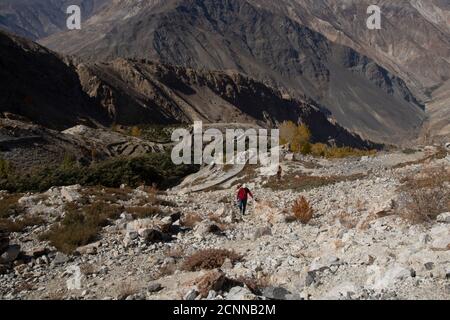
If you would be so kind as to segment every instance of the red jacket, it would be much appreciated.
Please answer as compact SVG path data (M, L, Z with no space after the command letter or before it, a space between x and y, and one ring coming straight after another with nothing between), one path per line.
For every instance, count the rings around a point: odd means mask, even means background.
M253 199L253 194L251 192L248 188L240 188L237 195L237 199L242 201L243 200L247 200L249 194Z

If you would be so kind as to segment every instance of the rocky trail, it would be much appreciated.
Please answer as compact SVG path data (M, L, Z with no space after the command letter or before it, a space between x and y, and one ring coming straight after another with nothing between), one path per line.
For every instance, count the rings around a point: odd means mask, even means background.
M241 300L272 299L450 299L450 213L442 211L431 222L412 224L401 214L405 195L402 188L411 177L419 177L425 172L440 170L444 185L444 201L449 201L450 156L431 146L420 151L380 153L373 157L332 160L284 155L282 177L279 183L268 169L248 166L224 180L221 174L211 175L203 174L201 183L208 183L209 190L193 193L183 187L163 192L143 187L132 189L125 186L120 189L87 188L76 186L53 188L42 194L14 195L18 203L14 208L27 217L39 217L43 220L18 232L1 233L0 299L237 299ZM108 216L108 224L102 225L96 238L87 245L76 248L70 255L67 250L59 250L41 236L54 225L67 222L66 218L75 207L93 213L92 206L97 203L118 214ZM235 185L244 181L254 193L257 201L249 202L248 215L241 217L234 203ZM305 197L314 211L312 219L305 224L292 218L292 205L301 196ZM3 192L0 197L11 202L13 196ZM19 216L13 216L12 220L19 221ZM191 178L191 189L196 180Z

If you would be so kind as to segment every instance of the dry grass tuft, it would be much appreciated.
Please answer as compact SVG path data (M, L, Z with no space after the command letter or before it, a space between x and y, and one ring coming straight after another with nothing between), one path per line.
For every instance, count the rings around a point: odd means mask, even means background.
M427 167L423 169L418 174L402 179L403 184L400 189L401 193L397 211L401 217L413 224L433 222L439 214L450 210L450 170L444 166L438 167Z
M117 299L120 300L124 300L128 297L138 293L139 291L138 287L135 284L128 281L124 281L124 282L119 283L117 290Z
M207 249L205 250L201 250L186 258L182 266L182 269L188 271L197 271L205 269L208 270L219 268L223 265L226 259L230 259L233 264L238 261L240 261L243 257L232 251L220 249Z
M292 208L293 217L296 221L300 221L301 223L306 224L313 218L313 209L305 197L301 196L298 200L296 200Z
M352 229L356 227L357 226L359 221L357 217L356 217L350 213L345 211L343 211L337 215L337 218L341 225L348 229Z
M302 192L329 185L332 185L340 182L347 181L354 181L362 179L366 176L362 174L358 174L347 176L316 176L306 175L302 173L295 174L294 173L289 175L282 178L282 183L275 177L271 177L264 186L273 190L290 190L300 192Z
M20 214L21 212L20 208L18 204L18 201L22 196L18 194L7 194L0 197L0 218L6 218Z
M135 206L137 207L130 207L126 208L126 211L131 214L132 214L135 219L140 219L153 217L162 214L162 212L158 207L152 206L145 206L139 207Z
M7 219L0 219L0 229L4 230L8 232L21 232L25 231L28 227L31 227L39 225L44 225L45 221L42 217L32 216L27 215L19 219L13 220L9 218Z
M61 222L52 226L50 230L41 236L41 240L47 240L60 251L66 253L71 253L77 248L88 244L96 240L101 229L107 225L110 219L117 219L122 211L120 207L102 202L96 202L80 208L73 204L66 205L66 212L65 216Z

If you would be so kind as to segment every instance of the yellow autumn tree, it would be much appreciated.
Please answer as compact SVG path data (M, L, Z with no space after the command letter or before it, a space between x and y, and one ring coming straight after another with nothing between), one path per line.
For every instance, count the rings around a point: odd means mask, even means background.
M280 144L289 144L292 152L305 154L309 154L311 151L311 146L310 141L311 137L311 133L308 127L304 124L297 125L291 121L287 121L283 123L279 126L280 134Z
M130 131L131 136L136 137L140 137L142 134L142 129L141 129L138 127L137 126L133 126L131 129L131 133Z

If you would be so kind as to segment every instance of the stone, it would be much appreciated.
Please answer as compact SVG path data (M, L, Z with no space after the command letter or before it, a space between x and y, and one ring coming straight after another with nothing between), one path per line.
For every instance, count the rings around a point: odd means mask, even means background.
M195 226L194 231L195 236L199 239L203 239L206 235L211 233L220 232L220 228L209 220L204 220L199 223Z
M289 153L285 155L284 159L287 161L293 161L294 159L294 155L293 153Z
M156 282L153 282L149 284L147 288L148 292L153 293L161 291L163 288L161 284Z
M170 224L170 226L173 222L172 217L170 216L166 216L168 217L163 217L165 218L161 219L161 223L164 224Z
M358 290L355 284L351 282L343 282L335 287L328 291L324 298L329 300L348 299L353 299L356 294Z
M186 294L185 293L184 300L191 301L192 301L196 299L199 293L198 292L196 288L194 288L190 289Z
M424 264L425 269L429 271L433 270L434 268L434 263L432 262L428 262Z
M125 212L123 212L122 214L121 212L120 219L127 221L132 221L133 219L133 215Z
M233 265L232 261L228 258L226 258L222 266L221 265L221 269L225 270L229 270L233 269Z
M436 221L440 223L443 223L450 224L450 212L445 212L447 213L443 213L437 216Z
M217 292L212 290L208 293L208 295L206 299L208 300L212 300L216 298L217 296Z
M305 287L309 287L310 286L315 282L317 278L317 274L314 272L307 272L303 274L302 274L299 281L296 282L296 286L297 286L301 289Z
M439 225L434 227L433 227L430 232L430 233L432 240L431 244L431 248L435 250L439 250L443 251L450 250L450 228L447 227L449 226L443 225Z
M65 263L69 261L69 260L68 256L60 252L57 252L53 260L53 263L57 265L60 265Z
M82 255L93 255L97 254L98 250L102 245L102 244L99 240L98 242L92 243L82 247L77 248L76 251L78 253Z
M395 263L383 269L379 266L375 265L369 266L367 269L368 273L372 275L368 279L368 284L371 285L374 290L380 290L387 289L391 287L397 283L411 277L411 270L406 268L401 265Z
M264 236L271 236L272 234L271 228L269 227L260 227L256 229L252 237L253 240L256 240Z
M268 299L273 300L287 300L287 296L291 295L293 294L286 289L281 287L267 287L262 291L262 295Z
M220 270L213 270L201 276L194 281L194 284L202 298L206 298L210 291L220 291L225 283L226 278L224 273Z
M11 263L17 259L20 253L20 246L18 245L9 245L8 247L0 257L0 263L5 264Z
M126 227L126 231L133 232L133 231L136 232L141 229L153 229L155 224L153 220L149 218L145 218L147 219L140 219L132 221L127 223Z
M49 253L51 251L46 247L36 247L26 253L26 255L30 256L34 258L38 258L45 255Z
M252 293L251 291L246 288L242 287L235 287L231 288L227 296L226 295L226 300L230 300L235 301L239 300L240 301L248 301L257 300L257 296Z
M81 196L78 191L80 188L79 184L74 186L72 186L62 187L60 193L61 191L61 197L69 203L78 201L81 197Z
M320 272L329 269L333 266L338 266L342 264L342 263L338 257L332 256L325 256L323 257L318 257L314 259L309 268L310 273L311 272L315 272L319 271Z
M125 234L125 238L127 238L131 240L134 240L138 238L139 237L139 233L135 231L127 231L126 236Z
M145 232L144 240L148 243L154 243L164 241L165 237L165 235L161 232L157 230L153 229L149 230L146 231L148 232Z

